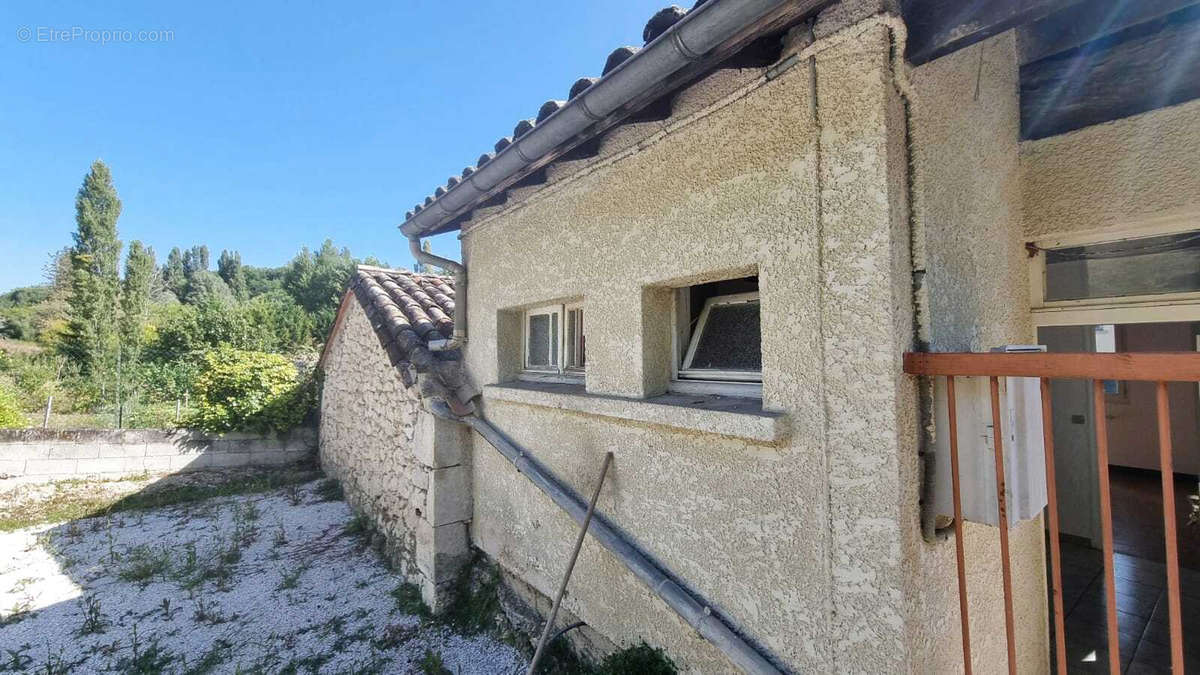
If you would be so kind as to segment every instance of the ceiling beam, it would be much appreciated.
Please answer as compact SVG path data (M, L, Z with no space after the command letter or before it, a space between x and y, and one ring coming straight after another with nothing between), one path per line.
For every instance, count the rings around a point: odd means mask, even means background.
M906 58L912 63L917 65L960 49L1017 26L1041 19L1074 4L1078 4L1081 0L901 0L901 10L909 31Z
M1050 57L1020 67L1021 138L1026 139L1041 138L1200 98L1200 16L1200 4L1129 28Z
M1018 47L1020 64L1024 65L1080 46L1097 39L1147 21L1154 20L1182 9L1200 4L1200 0L1094 0L1059 10L1039 20L1021 27L1018 31Z

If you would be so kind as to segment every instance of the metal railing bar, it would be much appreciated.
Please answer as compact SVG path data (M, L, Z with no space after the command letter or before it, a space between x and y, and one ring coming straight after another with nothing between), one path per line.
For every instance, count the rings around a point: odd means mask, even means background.
M1095 424L1102 536L1104 559L1104 569L1109 666L1111 675L1121 675L1120 652L1115 586L1111 496L1109 478L1108 442L1104 381L1101 378L1093 381L1093 405Z
M909 352L904 354L904 372L915 375L938 376L1011 376L1083 379L1161 381L1200 381L1200 354L1192 352L1154 353L1147 352L1129 353L943 353Z
M970 640L969 615L965 569L965 549L963 529L963 516L961 498L955 380L953 376L947 376L947 389L950 455L952 479L952 495L954 514L954 521L961 629L965 675L972 675L972 662Z
M1184 674L1184 665L1180 600L1181 596L1175 506L1174 477L1168 391L1166 381L1159 381L1156 386L1157 412L1164 524L1164 534L1166 558L1172 673Z
M1063 604L1059 518L1057 500L1050 384L1050 378L1040 378L1044 452L1047 492L1047 508L1051 556L1051 579L1053 603L1057 672L1064 675L1067 671L1065 632L1065 616Z
M1009 544L1009 534L1005 480L1005 471L1003 451L1003 432L1001 422L1001 410L999 400L999 378L992 375L990 381L997 499L998 521L1000 539L1002 576L1005 610L1005 626L1007 645L1008 670L1011 675L1016 675L1017 671L1012 579Z

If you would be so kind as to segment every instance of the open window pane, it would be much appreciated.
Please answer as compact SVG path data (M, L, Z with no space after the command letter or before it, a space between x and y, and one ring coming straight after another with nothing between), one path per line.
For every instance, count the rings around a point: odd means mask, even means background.
M530 367L547 367L551 365L550 359L551 349L553 342L551 325L553 314L538 314L528 316L527 348L526 365Z
M550 365L554 366L558 366L559 341L558 314L550 314Z
M709 308L707 317L696 339L695 348L688 368L699 369L761 371L760 304L756 301L728 304L714 304Z
M570 309L567 310L565 327L566 331L565 342L566 355L565 364L566 368L580 369L584 368L585 364L583 332L583 309Z
M1045 286L1045 301L1058 301L1200 291L1200 230L1186 233L1139 238L1123 241L1055 249L1046 252Z

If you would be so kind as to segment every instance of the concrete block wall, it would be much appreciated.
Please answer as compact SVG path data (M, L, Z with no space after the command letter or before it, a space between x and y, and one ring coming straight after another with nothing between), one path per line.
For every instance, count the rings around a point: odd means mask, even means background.
M185 430L76 430L10 429L0 431L0 480L42 481L75 478L117 478L148 473L165 473L246 466L285 466L313 458L316 447L315 431L302 428L279 436L236 433L217 435Z

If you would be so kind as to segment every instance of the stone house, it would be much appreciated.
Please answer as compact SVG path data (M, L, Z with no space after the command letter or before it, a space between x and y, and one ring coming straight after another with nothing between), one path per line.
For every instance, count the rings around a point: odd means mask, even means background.
M359 267L322 356L321 461L387 537L389 549L436 610L445 603L459 570L477 548L498 564L506 584L541 606L556 590L578 527L569 506L591 491L604 453L616 455L596 508L605 526L647 569L588 540L563 605L601 641L658 645L691 672L951 672L963 670L954 546L924 504L933 454L930 393L901 367L907 351L971 351L1049 340L1053 327L1200 321L1200 284L1189 281L1137 293L1056 295L1055 251L1147 238L1187 257L1200 219L1200 88L1184 54L1176 76L1121 88L1199 32L1189 3L1043 2L948 3L943 1L707 0L691 10L665 8L646 24L643 47L614 50L599 77L578 80L565 101L552 100L407 215L401 228L418 260L450 270L452 277ZM1010 535L1017 671L1050 672L1045 526L1040 515L1014 526ZM965 523L973 664L981 673L1004 670L1006 638L995 527ZM421 236L460 231L462 263L421 252Z

